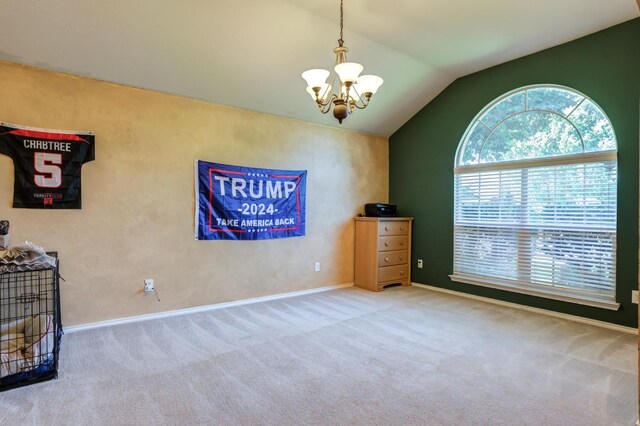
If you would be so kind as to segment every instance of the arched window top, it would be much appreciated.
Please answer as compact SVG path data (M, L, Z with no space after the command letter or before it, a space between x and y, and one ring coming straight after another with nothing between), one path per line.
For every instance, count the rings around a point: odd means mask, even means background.
M476 117L468 128L458 148L455 167L474 166L484 164L591 153L603 151L616 151L617 145L614 130L607 116L598 105L582 93L567 87L552 85L536 85L517 89L498 98L485 107Z

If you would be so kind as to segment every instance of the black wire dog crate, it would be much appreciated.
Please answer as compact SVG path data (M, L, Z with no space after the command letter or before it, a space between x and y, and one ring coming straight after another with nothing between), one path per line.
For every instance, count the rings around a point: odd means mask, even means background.
M0 391L6 390L56 378L58 374L58 360L59 348L62 332L59 291L59 266L56 253L48 253L56 257L56 266L35 270L8 272L0 270Z

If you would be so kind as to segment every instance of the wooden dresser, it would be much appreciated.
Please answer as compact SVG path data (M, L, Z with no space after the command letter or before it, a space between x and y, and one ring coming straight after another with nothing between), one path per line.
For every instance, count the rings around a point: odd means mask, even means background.
M411 272L411 227L413 218L405 217L380 218L368 217L357 217L355 225L355 285L362 288L373 291L381 291L385 285L400 283L405 286L409 286L411 282L410 276Z

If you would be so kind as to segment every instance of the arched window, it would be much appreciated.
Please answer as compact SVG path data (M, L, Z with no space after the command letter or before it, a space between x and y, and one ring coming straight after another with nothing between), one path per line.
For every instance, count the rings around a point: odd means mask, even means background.
M454 270L451 280L612 309L620 307L615 301L616 266L617 148L614 130L602 109L586 96L570 88L553 85L537 85L522 88L503 95L484 108L470 124L458 147L455 164L454 245Z

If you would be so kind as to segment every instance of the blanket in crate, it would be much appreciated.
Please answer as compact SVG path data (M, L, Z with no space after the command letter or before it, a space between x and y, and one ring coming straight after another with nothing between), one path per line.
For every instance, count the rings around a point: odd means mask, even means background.
M0 326L0 378L34 369L49 359L54 349L54 331L52 315L37 314L9 322Z
M5 272L29 271L56 267L56 257L49 256L43 248L25 240L24 245L4 250L0 250L0 273Z

